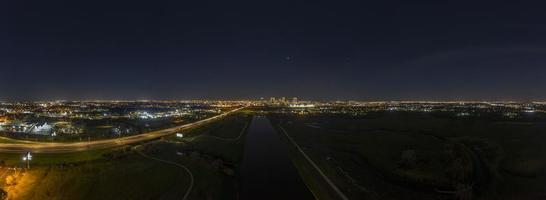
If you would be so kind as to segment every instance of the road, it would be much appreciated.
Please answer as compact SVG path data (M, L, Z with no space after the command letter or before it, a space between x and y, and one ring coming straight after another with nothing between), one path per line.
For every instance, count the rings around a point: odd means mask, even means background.
M194 176L190 169L183 165L172 161L165 160L158 158L145 154L136 147L140 147L140 145L135 147L135 148L140 155L146 158L160 162L171 165L174 165L183 169L187 172L190 178L190 184L186 190L186 192L182 200L186 200L190 194L193 188L194 184ZM215 136L207 135L200 135L193 138L193 139L197 138L201 136L206 136L211 137L215 139L226 141L235 141L239 140L246 131L250 123L248 122L245 126L240 132L239 134L240 135L235 138L224 138Z
M147 133L119 138L100 140L85 142L59 143L38 142L16 143L0 143L0 152L13 153L22 153L26 152L41 153L62 153L84 151L90 150L111 148L125 145L135 143L151 140L173 134L181 130L197 126L218 119L219 119L246 107L241 107L222 114L218 115L192 123L161 130L149 132Z
M340 199L344 200L348 200L348 198L326 175L318 166L303 150L295 141L286 131L279 122L278 126L289 140L297 149L303 156L316 170L331 188L339 195Z
M185 194L184 195L183 200L186 200L191 192L193 188L194 184L194 177L192 172L185 166L181 164L174 162L166 160L161 159L147 155L140 151L137 151L140 155L146 158L160 162L176 166L181 168L185 170L188 174L190 178L190 184L186 190Z

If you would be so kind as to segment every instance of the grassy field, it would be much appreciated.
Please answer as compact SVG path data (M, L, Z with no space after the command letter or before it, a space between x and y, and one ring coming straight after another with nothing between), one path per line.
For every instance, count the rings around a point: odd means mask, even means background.
M517 196L523 199L539 199L544 197L546 189L545 167L546 157L546 149L542 144L546 139L546 118L504 119L485 117L459 118L431 113L374 113L363 117L316 115L317 116L283 115L269 116L273 123L281 125L305 150L329 177L353 199L447 199L464 196L472 196L478 199L512 199ZM325 183L310 169L308 164L295 152L294 160L307 183L324 199L333 199L330 191L325 189Z
M23 174L16 177L16 184L6 184L6 180L0 180L3 189L7 191L9 199L182 199L189 185L189 174L179 167L154 160L141 155L133 148L128 146L123 148L63 154L35 154L29 171L23 170ZM149 156L178 163L189 168L196 180L188 199L235 199L237 194L237 184L235 172L242 156L244 137L239 140L222 140L221 138L231 139L245 133L245 129L251 118L243 114L235 114L224 119L207 124L203 126L184 131L188 137L183 138L169 137L142 145L141 152ZM21 159L22 155L14 154L0 154L0 158L6 167L25 167L26 165Z
M67 163L73 163L82 162L104 158L105 154L118 151L127 147L120 147L122 148L110 149L95 150L87 151L70 153L52 154L37 154L33 155L32 165L38 165L36 166L47 165L51 165ZM22 160L23 154L0 153L0 161L3 161L6 166L21 166L26 164Z
M112 161L100 161L82 164L77 166L69 166L65 167L55 166L46 166L34 168L27 173L13 190L8 190L9 197L13 199L157 199L161 198L170 199L180 198L188 184L188 178L186 174L175 167L156 162L134 154L125 158Z
M181 146L181 151L198 151L212 156L219 157L230 163L237 165L241 161L245 138L246 129L250 123L251 117L250 115L242 114L241 115L231 116L227 118L211 124L190 129L183 132L185 138L177 138L173 136L166 138L170 141L183 143L187 145Z

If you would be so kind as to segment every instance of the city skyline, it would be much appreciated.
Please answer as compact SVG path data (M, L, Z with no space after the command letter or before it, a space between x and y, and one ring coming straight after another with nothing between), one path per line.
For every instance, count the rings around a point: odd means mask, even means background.
M227 200L313 200L393 200L416 199L425 200L546 199L546 13L546 2L422 1L364 1L360 0L318 1L275 0L271 1L198 1L146 0L114 1L17 0L0 2L0 200L55 199L80 200L138 199Z

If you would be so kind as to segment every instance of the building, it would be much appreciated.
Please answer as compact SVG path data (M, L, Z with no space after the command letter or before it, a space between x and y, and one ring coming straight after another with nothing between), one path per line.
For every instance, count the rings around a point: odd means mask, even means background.
M84 132L83 128L75 126L72 123L68 122L57 122L54 127L54 132L58 133L56 134L67 135L75 135L80 134Z
M47 123L42 123L44 124L38 124L34 125L34 126L31 130L32 133L36 134L45 135L49 135L49 134L53 128L54 127Z
M10 122L6 116L0 116L0 125L4 125L9 123Z

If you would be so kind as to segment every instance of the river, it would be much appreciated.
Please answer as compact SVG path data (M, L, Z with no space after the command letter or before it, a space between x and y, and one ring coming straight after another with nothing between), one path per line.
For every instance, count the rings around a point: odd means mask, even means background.
M241 188L240 199L247 200L253 200L258 199L263 200L296 199L301 200L314 199L311 193L304 183L290 159L287 148L289 148L288 144L280 140L280 136L274 129L268 119L262 116L255 116L248 130L245 147L245 151L240 171L241 179Z

